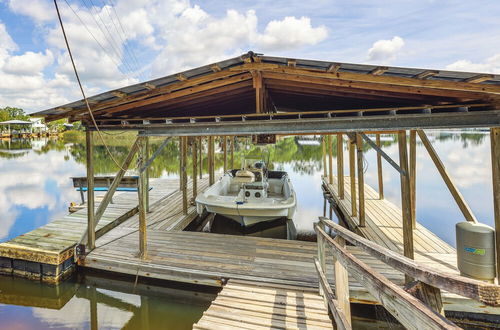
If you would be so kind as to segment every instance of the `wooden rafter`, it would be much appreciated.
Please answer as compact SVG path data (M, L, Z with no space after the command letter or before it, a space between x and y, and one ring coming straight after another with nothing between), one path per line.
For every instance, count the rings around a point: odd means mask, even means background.
M420 73L415 75L413 78L420 79L427 79L431 77L439 74L439 71L435 70L426 70Z
M144 83L143 86L149 90L152 90L156 88L157 87L153 84L149 83Z
M381 75L387 71L388 71L389 68L385 66L380 66L370 71L369 74L374 75Z
M463 80L464 82L471 83L479 83L490 80L494 78L494 76L490 74L480 74Z
M181 73L179 74L177 74L176 77L179 81L185 81L189 79L183 74Z
M332 73L337 73L341 66L341 64L339 63L331 63L327 69L327 72Z

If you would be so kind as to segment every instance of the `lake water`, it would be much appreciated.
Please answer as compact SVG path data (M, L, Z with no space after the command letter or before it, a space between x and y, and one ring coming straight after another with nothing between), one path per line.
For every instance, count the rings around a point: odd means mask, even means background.
M140 283L135 287L126 281L98 280L93 278L73 279L58 288L8 277L0 277L0 286L0 328L12 329L73 328L91 328L95 314L100 328L146 328L146 319L152 329L159 327L176 329L189 328L203 313L213 296L213 292L196 292L191 289L153 290L149 284ZM79 202L80 196L72 187L71 176L85 176L85 151L83 134L71 133L59 139L0 141L0 243L41 226L66 213L70 202ZM493 215L490 148L488 131L429 131L428 135L454 181L480 222L493 226ZM323 173L321 145L305 145L296 137L288 137L266 148L274 168L288 171L297 194L298 208L294 221L299 232L311 232L313 223L324 210L320 182ZM455 245L455 224L464 219L421 143L417 147L417 220L451 245ZM178 177L178 146L173 140L162 152L151 168L151 177ZM385 197L400 206L399 174L384 162L384 179ZM129 134L106 135L111 150L117 159L124 159L134 138ZM98 143L95 149L95 174L112 174L118 169L108 158L103 146ZM366 146L365 182L377 188L375 152ZM236 148L235 161L238 166L241 153L262 154L262 148L251 146L245 139ZM397 161L399 150L394 136L384 136L384 150ZM161 139L151 140L152 151L160 145ZM222 154L218 153L216 160L216 166L222 167ZM349 173L346 160L345 173Z

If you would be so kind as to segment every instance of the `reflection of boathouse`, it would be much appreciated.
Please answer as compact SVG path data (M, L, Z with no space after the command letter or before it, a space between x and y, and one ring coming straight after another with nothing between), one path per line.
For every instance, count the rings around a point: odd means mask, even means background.
M11 260L11 272L57 281L74 268L73 259L89 270L105 270L134 276L221 287L222 291L199 322L199 326L209 328L265 325L286 328L289 323L297 327L313 323L323 327L330 327L329 312L339 328L350 328L351 304L380 304L407 328L453 328L449 315L484 316L481 320L500 316L500 286L459 275L456 250L418 222L416 218L416 137L421 141L462 213L463 220L475 226L478 221L444 166L424 130L440 128L490 127L493 183L496 227L500 229L500 135L499 126L500 76L480 74L291 59L250 54L97 95L88 99L99 130L137 130L138 137L100 204L94 208L93 141L96 129L83 100L37 113L48 121L64 118L74 121L81 120L87 131L87 209L57 224L85 234L83 240L63 230L45 238L46 229L29 233L51 248L34 250L22 237L0 245L0 255ZM233 136L314 135L322 135L323 173L321 184L331 212L337 212L345 227L324 218L315 226L318 242L304 242L182 231L196 216L189 200L215 181L214 154L216 136L222 143L224 170L228 168L227 153ZM179 139L181 173L179 185L169 195L148 200L149 182L147 170L158 154L148 151L148 139L153 136ZM111 198L138 153L137 203L110 204ZM389 170L397 171L401 189L401 208L385 199L382 163ZM364 144L377 151L377 190L364 183ZM209 174L199 179L202 144L207 146L206 162ZM383 150L386 142L397 143L398 156L395 160ZM14 261L33 261L35 271L14 269ZM489 270L500 269L500 245L496 245L496 260L489 264ZM54 237L68 244L52 245ZM193 167L188 179L187 164ZM318 319L310 320L311 309ZM81 218L78 227L71 222Z

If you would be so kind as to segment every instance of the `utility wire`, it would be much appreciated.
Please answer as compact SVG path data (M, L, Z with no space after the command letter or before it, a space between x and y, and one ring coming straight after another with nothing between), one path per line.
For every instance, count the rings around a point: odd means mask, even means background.
M57 0L54 0L54 2L58 18L64 38L65 42L71 61L77 81L85 103L89 114L92 120L94 126L107 152L113 161L121 170L125 171L120 164L119 164L111 153L107 145L104 140L104 138L99 129L89 104L82 85L79 76L73 57L69 43L66 34L62 20L57 2Z

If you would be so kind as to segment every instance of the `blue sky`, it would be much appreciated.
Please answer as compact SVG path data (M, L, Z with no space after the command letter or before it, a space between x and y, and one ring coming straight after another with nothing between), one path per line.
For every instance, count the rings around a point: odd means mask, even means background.
M198 1L176 0L68 0L58 0L69 38L86 91L90 95L231 57L252 50L269 55L334 61L481 72L500 73L500 2L496 1L407 0L381 1L356 0L350 1L274 1L244 0L231 2L214 0ZM19 106L30 112L63 104L80 98L51 0L0 0L0 106Z

